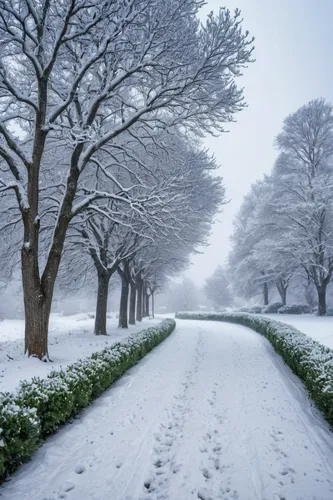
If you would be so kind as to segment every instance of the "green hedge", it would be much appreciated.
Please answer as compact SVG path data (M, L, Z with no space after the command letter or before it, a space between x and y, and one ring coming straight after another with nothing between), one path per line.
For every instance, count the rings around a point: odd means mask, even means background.
M85 407L105 390L128 369L172 333L175 327L175 321L171 319L166 319L158 325L134 334L104 350L96 353L84 360L80 360L60 371L52 371L46 379L34 378L30 381L23 381L15 393L0 393L0 480L2 480L22 463L30 458L32 454L46 436L53 432L71 416L75 414Z
M271 343L275 349L282 357L286 363L293 371L304 383L317 407L324 415L329 424L333 426L333 350L312 339L293 327L284 323L260 316L238 313L177 313L175 318L184 319L207 320L219 321L239 324L248 327L265 336Z

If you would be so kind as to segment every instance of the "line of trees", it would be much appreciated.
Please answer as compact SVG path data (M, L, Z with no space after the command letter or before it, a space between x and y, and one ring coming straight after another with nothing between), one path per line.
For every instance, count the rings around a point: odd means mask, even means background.
M254 184L245 199L235 220L232 238L232 249L229 256L231 282L234 290L241 296L250 297L262 293L264 304L268 304L269 289L274 287L279 293L282 303L286 304L289 287L302 287L311 302L311 293L307 292L314 288L317 294L318 315L326 315L326 298L327 288L332 279L333 267L333 109L331 104L323 99L315 99L302 107L285 119L282 130L276 140L278 155L272 173Z
M138 321L147 310L148 299L161 285L165 276L183 269L191 252L206 239L213 215L224 200L224 191L219 180L210 174L216 163L200 145L200 137L207 133L224 132L224 123L232 121L235 114L245 106L242 89L237 87L236 79L252 57L253 41L243 29L239 11L220 9L217 15L210 14L204 24L200 24L197 15L204 2L193 0L91 0L0 0L0 148L1 256L5 273L16 261L18 248L20 253L25 314L25 350L28 355L48 359L48 326L56 279L64 283L73 276L88 281L90 275L98 280L95 334L105 334L108 287L112 275L118 273L122 282L120 326L127 327L127 303L130 302L130 322L134 323L134 305L136 301Z

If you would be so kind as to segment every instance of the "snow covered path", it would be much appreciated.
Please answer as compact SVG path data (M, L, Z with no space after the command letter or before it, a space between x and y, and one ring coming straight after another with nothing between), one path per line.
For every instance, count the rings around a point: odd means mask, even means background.
M0 490L1 498L8 500L57 500L63 498L70 500L248 500L333 500L333 435L319 414L311 407L302 385L275 353L266 339L246 328L228 324L177 320L177 329L166 341L132 369L73 423L64 427L37 452L32 461L24 466Z

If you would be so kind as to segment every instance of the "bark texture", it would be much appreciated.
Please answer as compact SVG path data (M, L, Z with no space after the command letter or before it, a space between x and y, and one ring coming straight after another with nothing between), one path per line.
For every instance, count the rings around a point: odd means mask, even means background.
M326 287L320 287L322 288L317 288L318 298L318 314L319 316L323 316L326 315Z
M134 325L135 323L135 318L136 298L136 288L134 283L131 283L130 290L130 296L129 315L129 323L130 325Z
M268 288L268 284L266 283L264 283L263 288L264 304L265 306L269 304Z
M142 321L143 307L143 281L139 276L136 281L137 296L136 313L136 320L140 322Z
M107 335L106 320L107 322L107 313L108 293L109 287L110 275L106 274L98 274L98 288L96 309L95 324L94 334L99 335Z
M118 267L118 272L121 278L121 294L119 314L119 318L118 327L123 328L128 328L128 308L129 288L130 276L129 265L127 261L124 261L122 267Z

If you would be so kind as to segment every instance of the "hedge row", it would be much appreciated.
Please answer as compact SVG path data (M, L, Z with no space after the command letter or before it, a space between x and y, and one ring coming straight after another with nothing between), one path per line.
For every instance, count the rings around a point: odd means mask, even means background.
M71 417L85 407L105 390L129 368L172 333L175 327L175 321L171 319L166 319L159 325L131 335L124 340L100 352L94 353L91 357L74 363L59 371L52 371L46 379L34 378L30 382L24 381L15 393L0 393L0 480L2 480L22 463L28 459L46 436L54 431Z
M249 307L242 307L237 310L232 311L235 312L240 313L265 314L277 314L275 313L284 314L311 314L317 311L315 307L314 311L309 305L305 304L291 304L283 306L282 302L276 302L266 305L268 306L263 306L257 305ZM222 310L221 312L227 312Z
M239 324L248 327L265 336L271 343L275 349L282 357L286 363L293 371L304 383L317 407L324 415L329 424L333 426L333 350L323 345L307 336L295 328L284 323L259 316L237 313L217 313L199 314L178 313L175 318L184 319L207 320L220 321Z

